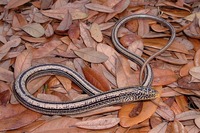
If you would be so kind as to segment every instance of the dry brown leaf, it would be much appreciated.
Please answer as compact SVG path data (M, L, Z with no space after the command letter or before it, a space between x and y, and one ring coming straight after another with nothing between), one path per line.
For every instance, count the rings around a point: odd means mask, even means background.
M48 79L49 81L50 76L42 76L44 77L37 78L31 81L29 81L31 82L27 84L27 89L29 90L30 94L32 94L36 92L43 84L44 86L44 84Z
M31 0L19 0L21 1L17 0L10 0L6 6L5 8L9 9L18 7L30 1Z
M59 9L46 10L42 10L41 13L49 17L55 18L56 19L63 20L63 19L65 15L67 11L68 13L68 9L66 8L57 8Z
M27 21L25 17L21 14L15 14L13 17L12 26L15 30L19 30L19 28L27 24Z
M156 126L147 133L164 133L166 131L168 123L167 122L164 122L160 123L160 124Z
M188 125L190 126L185 126L185 130L186 129L188 133L199 133L200 131L200 129L194 125Z
M10 83L14 81L14 76L13 72L10 71L6 69L0 67L0 79L1 81L5 81Z
M200 66L200 49L197 51L196 51L194 59L194 62L195 66Z
M47 121L44 120L37 120L39 121L32 122L32 123L28 125L15 130L5 131L8 133L21 133L24 132L22 133L28 132L32 132L33 131L42 125Z
M138 85L139 83L138 75L134 73L133 72L131 69L130 65L127 59L121 56L119 56L116 62L116 77L117 85L119 88L131 86ZM135 80L132 80L133 79Z
M172 123L172 132L175 133L187 133L186 129L185 129L183 124L180 122L176 120Z
M30 66L31 68L32 56L32 51L28 50L24 50L21 54L17 56L15 64L15 69L14 74L15 78L22 72L29 68Z
M62 76L57 76L56 74L56 77L61 83L66 90L70 90L71 88L72 81L71 80L67 78Z
M129 127L139 123L151 117L152 114L155 113L155 112L157 108L157 104L156 106L153 102L149 101L145 101L144 103L143 101L143 106L141 111L139 115L135 117L131 118L129 115L129 114L134 106L134 104L131 104L123 105L121 110L119 111L120 125L124 127ZM162 87L161 86L155 88L160 94L161 92ZM160 98L159 97L155 99L154 102L156 102L156 103L160 101Z
M54 33L54 32L53 28L51 24L47 24L47 27L45 31L45 36L47 37L51 37Z
M33 58L41 58L46 56L51 53L55 48L56 50L56 46L57 47L63 43L60 41L54 41L56 40L46 43L41 47L33 51Z
M0 131L10 130L17 129L24 126L29 124L33 122L42 116L41 115L41 114L34 112L30 110L26 110L24 111L19 114L15 115L15 116L0 120Z
M60 31L64 31L68 30L70 26L72 23L72 17L70 13L68 12L67 11L63 19L59 25L56 30Z
M129 34L122 36L120 39L120 43L125 47L126 47L134 43L134 41L136 41L140 39L140 37L138 35L134 34Z
M43 43L47 42L47 39L45 37L37 38L32 37L28 36L21 36L22 39L29 42L39 43L37 42Z
M189 71L190 75L191 75L195 78L200 79L200 66L196 66L198 67L192 67Z
M198 97L192 96L190 97L195 105L199 108L200 108L200 99Z
M103 118L93 119L95 120L90 120L82 121L75 123L75 126L87 129L105 129L113 127L119 123L120 121L120 119L118 118L108 118L104 117L106 118L101 117Z
M97 88L103 91L107 91L110 90L110 86L107 80L104 75L91 68L87 66L85 66L84 68L83 66L83 70L82 68L85 77L87 80Z
M71 24L68 31L68 34L71 40L74 41L78 39L80 35L80 30L78 22L73 22L72 26Z
M80 28L80 34L84 42L87 47L95 47L96 45L95 41L93 40L89 32L86 28L86 25L83 23L81 23L79 24Z
M22 112L26 110L27 109L23 106L19 104L8 104L5 106L1 105L0 108L0 114L4 114L5 115L0 115L0 120L2 120L13 117L22 113Z
M162 91L161 97L172 97L181 95L182 94L175 91L169 87L165 87L164 89L163 87L163 93Z
M153 70L154 74L153 84L154 86L165 85L172 83L176 81L177 81L178 77L172 70L168 69L158 69L154 68Z
M162 25L155 23L156 24L152 24L151 27L154 31L159 32L163 32L168 31L168 28L162 26Z
M175 116L173 111L172 111L168 105L163 102L159 102L159 105L156 111L157 115L158 114L163 118L168 121L173 121Z
M190 110L188 108L188 104L189 104L186 97L182 95L178 96L175 97L176 102L180 109L184 112Z
M198 112L194 110L191 110L184 112L177 115L176 114L176 119L180 121L189 120L194 119L200 117L200 112Z
M44 28L39 24L37 23L31 23L33 24L28 24L20 28L22 29L27 33L32 36L37 38L43 36L45 32Z
M100 52L97 51L92 48L82 48L84 49L74 50L74 53L81 58L89 62L96 63L101 63L107 61L108 58L104 53Z
M99 26L97 23L93 23L91 26L90 31L91 35L95 41L96 40L98 42L102 42L103 38L103 36Z
M138 30L138 35L142 37L146 34L149 33L150 29L149 25L147 20L143 20L139 19L138 22L139 23Z
M103 5L92 3L88 3L90 4L86 4L85 7L92 10L101 12L110 13L114 12L115 11L111 8Z
M75 127L72 126L77 122L81 120L79 120L74 118L64 117L59 117L54 119L53 119L44 123L44 124L33 131L32 133L53 133L61 131L61 133L64 133L64 131L69 133L72 132L76 133L77 132L85 133L85 130L79 129Z
M0 48L0 60L6 55L11 48L16 47L21 43L21 39L20 38L16 38L16 39L11 40L6 43L2 46Z
M33 20L37 23L45 23L49 21L50 21L49 17L44 16L42 13L38 12L37 12L33 14L34 16Z
M196 118L195 119L195 123L199 129L200 127L200 116Z
M138 20L130 20L132 21L128 21L126 24L126 28L130 30L130 31L134 33L135 32L138 30L139 25Z
M173 17L179 17L180 18L188 16L190 13L189 11L184 10L175 8L172 10L169 8L161 8L161 11L166 14Z
M155 48L160 49L164 47L167 43L167 40L162 38L157 38L153 39L142 39L144 44L144 46ZM167 50L178 52L185 53L185 54L189 54L188 50L186 49L184 45L179 42L175 41L172 43L172 44Z
M184 76L186 77L179 78L177 81L179 87L184 89L193 90L197 90L198 92L200 85L200 83L196 82L189 82L191 81L191 77L189 76Z
M111 73L115 74L116 70L115 71L116 67L115 69L116 57L117 59L116 55L119 56L119 55L115 49L105 44L101 43L100 42L97 46L97 51L101 52L108 56L108 60L105 62L104 63L106 67Z
M183 77L189 75L189 71L193 66L194 68L194 63L195 62L191 61L189 62L180 69L180 76Z
M6 106L6 105L10 99L10 91L9 90L5 90L5 91L0 92L0 105L2 105Z
M150 122L150 126L153 128L162 123L162 118L158 116L154 115L152 117L151 115Z

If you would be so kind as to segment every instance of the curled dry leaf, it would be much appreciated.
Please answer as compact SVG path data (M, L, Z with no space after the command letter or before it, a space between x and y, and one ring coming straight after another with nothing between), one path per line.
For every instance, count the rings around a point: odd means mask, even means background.
M196 82L189 82L191 81L191 77L189 76L184 76L186 77L179 78L177 81L179 87L184 89L193 90L199 90L200 84L200 83Z
M91 26L90 31L91 35L95 41L96 40L97 42L101 42L103 40L103 36L99 26L97 23L93 23Z
M85 66L84 68L83 66L83 70L82 68L85 77L89 82L99 89L103 91L106 91L110 90L110 86L108 81L107 80L104 76L104 75L97 71L87 66Z
M129 115L129 114L134 106L136 105L132 104L123 105L120 111L119 110L120 125L124 127L129 127L139 123L151 117L155 112L157 108L157 104L156 106L153 102L149 101L145 101L144 103L143 101L143 106L141 111L139 115L131 118ZM160 95L162 87L160 86L158 87L156 87L155 90L157 90L159 93ZM160 101L160 98L159 97L155 99L154 102L156 102L156 103Z
M172 70L168 69L158 69L154 68L153 70L154 74L153 85L157 86L160 85L165 85L175 82L178 78L178 77Z
M100 63L105 62L108 58L104 53L100 52L97 51L92 48L82 48L84 49L74 50L74 53L81 58L89 62L96 63Z
M196 66L198 67L192 67L189 71L190 74L195 78L200 79L200 66Z
M88 3L90 4L86 4L85 7L92 10L101 12L110 13L114 12L115 11L111 8L103 5L92 3Z
M37 38L43 36L45 32L44 28L39 24L37 23L31 23L33 24L28 24L22 27L23 30L30 35Z
M75 124L75 126L87 129L105 129L113 127L117 125L120 121L120 119L118 118L100 118L93 120L89 120L78 122Z

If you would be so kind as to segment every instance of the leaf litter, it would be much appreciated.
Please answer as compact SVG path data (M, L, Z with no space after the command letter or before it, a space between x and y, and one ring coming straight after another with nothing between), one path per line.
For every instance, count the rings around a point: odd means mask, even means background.
M124 132L128 133L135 132L189 132L198 133L200 130L200 116L199 112L200 106L200 43L199 39L200 33L200 17L199 13L200 5L197 0L158 1L154 0L150 2L139 0L95 0L91 1L85 0L76 1L60 0L37 0L33 1L27 0L2 0L0 3L0 109L0 132L49 132L80 132L84 133L93 132ZM107 91L127 86L139 85L139 66L130 61L115 50L110 37L112 29L117 20L132 14L142 14L158 15L171 23L177 31L177 37L170 48L150 62L154 73L153 88L159 90L160 95L156 100L106 107L82 114L75 115L70 117L66 116L49 116L40 114L27 109L18 103L13 94L12 89L12 84L17 76L26 69L39 64L55 63L65 65L77 71L83 76L92 84L102 91ZM121 28L118 34L119 39L123 46L130 51L147 60L147 58L165 45L170 36L168 29L164 26L154 21L140 19L130 21ZM28 83L27 87L31 94L40 98L50 101L63 101L82 98L88 96L83 91L66 77L62 77L57 76L42 76Z

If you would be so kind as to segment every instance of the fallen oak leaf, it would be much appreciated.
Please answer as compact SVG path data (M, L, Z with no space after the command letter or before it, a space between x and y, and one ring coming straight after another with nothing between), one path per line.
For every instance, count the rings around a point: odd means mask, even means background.
M28 50L24 50L20 55L18 55L15 62L14 73L15 78L23 71L24 71L29 68L31 67L32 57L32 51Z
M200 117L200 112L194 110L190 110L185 112L175 115L177 116L174 118L180 121L189 120L194 119Z
M20 38L16 38L16 39L11 40L6 43L2 46L0 48L0 60L6 55L11 48L16 47L21 43L21 39Z
M111 8L103 5L92 3L88 3L90 4L86 4L85 7L92 10L101 12L110 13L114 12L114 9Z
M99 119L92 120L88 120L75 123L74 127L75 126L80 127L80 128L91 129L106 129L116 126L120 121L120 119L118 118L97 118Z
M89 82L99 89L103 91L107 91L110 90L110 86L107 80L104 76L104 75L87 66L85 66L84 68L83 66L83 70L82 68L85 77Z
M31 23L33 24L28 24L22 27L21 29L23 30L30 35L37 38L43 36L45 32L44 28L39 24L37 23Z
M0 131L4 131L9 130L17 129L24 126L29 124L41 117L41 114L35 112L30 110L26 110L22 112L21 113L9 118L0 120Z
M176 81L177 81L178 77L172 70L168 69L163 69L155 68L153 69L154 75L154 77L152 85L155 86L163 85L167 85Z
M10 9L18 7L30 1L31 0L10 0L6 6L5 8L8 9Z
M89 62L96 63L100 63L104 62L108 59L108 55L107 57L104 53L94 50L93 48L89 47L90 48L83 48L78 50L74 50L74 53L78 56L84 60L88 61Z
M191 76L186 76L181 78L180 77L177 81L178 85L178 87L185 89L191 90L195 90L199 91L200 85L200 83L198 82L190 82L191 80Z

